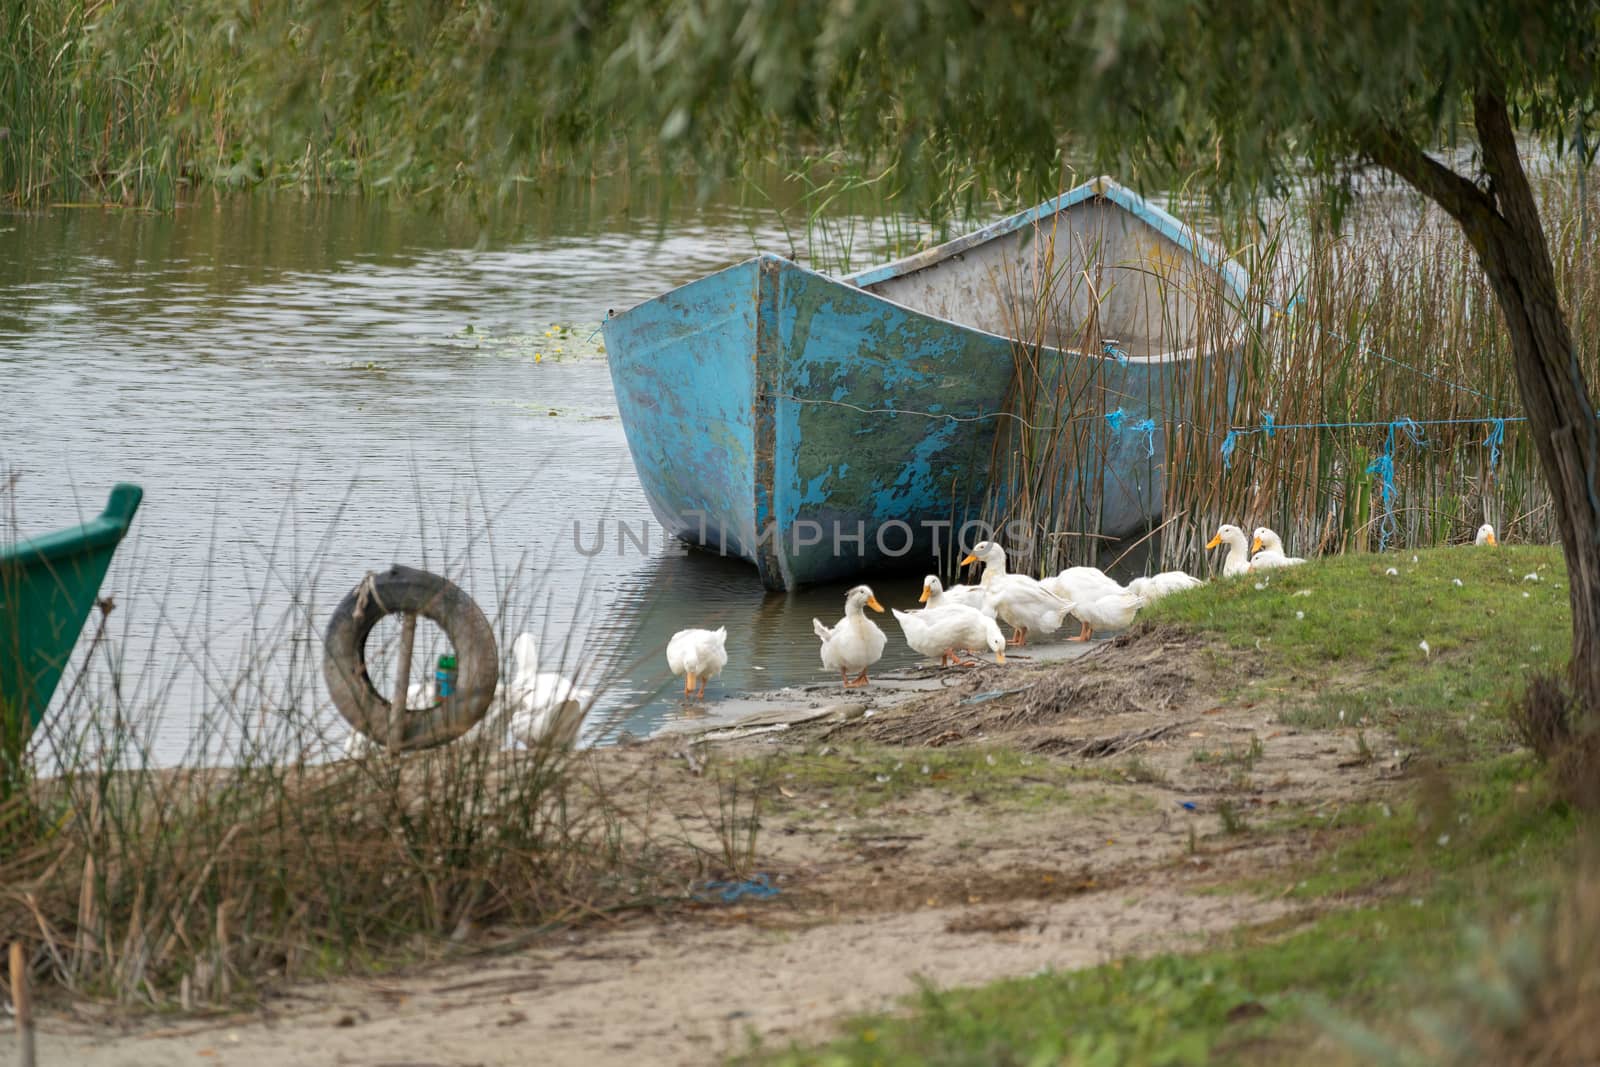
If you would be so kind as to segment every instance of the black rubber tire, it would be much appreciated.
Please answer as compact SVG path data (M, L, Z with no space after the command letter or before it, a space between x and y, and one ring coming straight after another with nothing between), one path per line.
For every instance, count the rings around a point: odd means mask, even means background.
M381 692L369 676L365 654L368 639L377 622L391 613L414 613L433 621L447 634L458 662L455 692L428 709L406 709L400 748L411 751L446 744L461 736L485 716L493 699L499 672L499 655L493 630L487 618L471 597L447 578L396 564L385 572L371 575L372 586L363 600L366 579L347 594L335 609L325 631L324 679L335 705L352 727L382 747L387 742L390 696Z

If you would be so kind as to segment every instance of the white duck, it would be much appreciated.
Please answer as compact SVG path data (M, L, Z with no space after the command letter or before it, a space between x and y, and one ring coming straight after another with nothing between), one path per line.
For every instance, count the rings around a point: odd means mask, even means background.
M1081 622L1083 629L1080 635L1067 639L1071 641L1087 641L1095 630L1121 630L1131 625L1138 611L1148 603L1146 596L1131 592L1121 592L1085 602L1074 602L1069 609Z
M961 661L954 650L986 647L995 654L996 663L1005 664L1004 650L1006 642L995 619L973 608L958 604L945 604L914 612L892 611L912 649L930 657L937 656L942 667L953 661L965 666L976 666L974 661Z
M1251 571L1274 569L1304 564L1305 559L1297 557L1289 557L1285 554L1282 542L1278 535L1268 527L1257 527L1254 532L1252 547L1256 552L1249 562Z
M1167 571L1151 576L1134 578L1128 584L1128 591L1144 596L1146 600L1152 602L1173 593L1201 586L1203 581L1182 571Z
M1475 546L1497 546L1498 543L1493 525L1485 522L1477 531L1474 542Z
M508 728L512 737L529 747L545 744L560 748L571 747L576 741L583 721L594 699L593 691L578 686L555 672L539 672L537 642L533 634L524 632L515 639L512 653L513 667L511 679L504 689L505 710L509 716Z
M1007 573L1007 557L1005 551L999 544L988 541L980 541L972 547L971 551L961 560L958 567L981 562L983 568L977 588L981 590L986 600L997 586L1004 583L1009 579L1022 579L1026 581L1037 581L1022 575L1015 575Z
M986 594L984 612L995 616L1015 627L1011 643L1018 647L1025 645L1029 629L1051 634L1059 628L1067 612L1067 603L1029 576L1006 573L1005 550L995 542L983 541L974 546L970 554L962 561L962 565L981 560L986 565L980 584Z
M813 630L821 641L820 655L824 668L840 670L844 687L865 686L869 681L867 669L881 658L886 644L886 634L863 612L865 606L881 613L885 610L875 597L869 586L863 585L850 589L846 596L844 617L832 628L813 618ZM857 672L852 680L851 672Z
M685 676L684 695L696 699L703 699L706 681L720 675L728 660L726 648L726 627L713 630L690 628L679 631L669 640L666 651L669 668L675 676Z
M1122 585L1098 568L1089 566L1068 567L1052 578L1043 579L1040 584L1056 595L1068 600L1089 599L1126 591Z
M958 584L946 589L936 575L930 575L925 578L922 593L918 600L929 608L952 605L961 605L981 610L986 599L986 593L981 587Z
M1225 543L1229 549L1223 568L1223 575L1227 577L1244 574L1249 571L1249 546L1242 530L1231 524L1222 524L1218 529L1216 534L1204 547L1209 550Z
M1077 603L1090 601L1127 592L1125 588L1098 568L1087 566L1076 566L1067 568L1054 577L1041 580L1040 585L1064 601ZM1077 640L1086 640L1089 634L1089 627L1080 620L1081 628Z
M469 738L478 736L493 723L503 723L513 738L530 747L545 743L567 748L575 743L579 729L594 698L592 690L578 686L557 673L538 671L537 638L525 631L514 640L512 652L512 668L509 681L497 683L489 713L462 737ZM436 679L429 679L408 685L407 708L429 708L439 702ZM354 731L345 744L346 754L353 754L362 741Z

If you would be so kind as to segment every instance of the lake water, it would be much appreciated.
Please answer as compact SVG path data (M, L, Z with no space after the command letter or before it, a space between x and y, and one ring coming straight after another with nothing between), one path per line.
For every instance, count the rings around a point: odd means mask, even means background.
M334 604L368 572L398 561L451 575L480 602L506 643L523 628L541 633L544 656L604 690L588 736L601 743L623 728L639 734L687 711L664 664L666 638L682 625L728 626L729 667L707 696L825 680L810 619L839 617L843 588L769 595L749 565L690 552L655 526L633 472L596 327L601 317L764 249L798 256L773 210L725 200L661 212L629 186L582 183L483 218L391 203L269 195L206 199L168 215L75 209L0 217L0 486L14 537L71 525L97 513L117 480L143 485L145 502L102 590L118 604L74 700L117 705L160 763L217 762L235 750L235 734L302 712L343 731L321 685L318 637ZM861 267L884 251L881 229L840 215L830 229ZM917 587L902 577L877 586L885 604L909 606ZM888 616L886 668L915 661ZM92 619L61 689L73 685L95 625ZM437 634L424 634L416 678L439 650Z

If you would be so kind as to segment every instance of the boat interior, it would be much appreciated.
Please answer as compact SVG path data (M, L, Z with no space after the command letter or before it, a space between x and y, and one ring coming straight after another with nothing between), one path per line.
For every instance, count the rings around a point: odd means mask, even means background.
M1149 360L1180 356L1209 338L1234 335L1239 313L1218 273L1141 219L1109 200L1094 198L892 278L865 286L868 291L913 309L983 331L1048 347Z

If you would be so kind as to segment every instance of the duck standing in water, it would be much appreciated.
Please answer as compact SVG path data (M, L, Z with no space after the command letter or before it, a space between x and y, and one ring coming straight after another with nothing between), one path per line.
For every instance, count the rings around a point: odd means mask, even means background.
M846 596L844 618L830 628L814 617L812 628L821 641L820 657L824 667L831 670L839 670L844 687L865 686L870 682L866 671L882 657L887 639L881 628L864 614L867 607L881 613L886 609L877 601L870 586L862 585L850 589Z
M691 628L678 631L669 641L666 652L669 667L673 674L685 676L684 696L691 699L703 699L706 682L720 675L728 660L726 648L726 627L713 630Z

